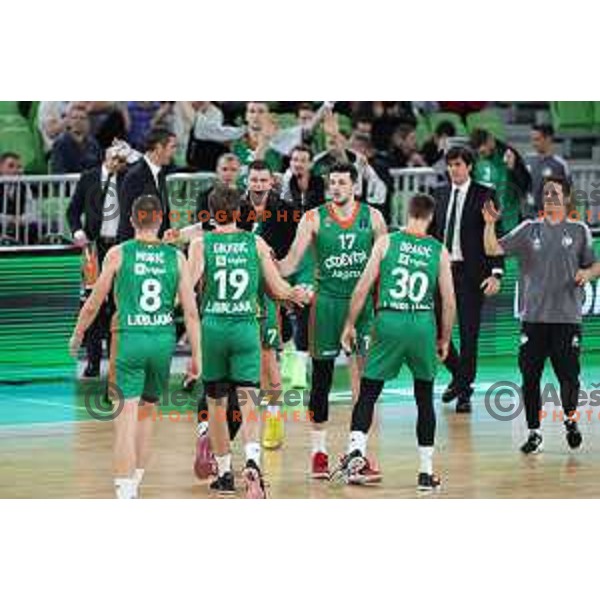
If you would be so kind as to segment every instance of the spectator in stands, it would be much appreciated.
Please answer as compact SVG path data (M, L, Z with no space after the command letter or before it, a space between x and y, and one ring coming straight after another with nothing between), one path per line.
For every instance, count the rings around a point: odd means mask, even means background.
M387 101L385 102L377 101L372 103L371 111L372 109L373 124L371 134L373 143L377 150L384 152L388 151L392 142L392 136L399 126L404 124L416 126L416 118L413 111L411 102L405 102ZM366 106L360 109L366 111Z
M523 160L515 149L499 140L490 132L480 129L475 129L470 136L470 143L476 155L476 159L473 169L472 176L474 181L494 188L496 192L496 199L503 212L502 226L508 230L516 226L522 218L522 208L531 186L531 178Z
M170 164L177 149L177 142L174 134L167 129L154 129L148 136L146 142L146 151L143 157L129 169L126 174L119 192L120 216L117 237L119 242L131 239L134 234L130 219L133 202L140 196L145 194L154 195L160 199L163 210L163 219L159 232L160 237L170 226L170 206L166 178L165 168Z
M106 101L90 101L86 103L91 124L91 132L103 150L111 146L115 139L126 139L128 130L130 125L126 104L125 102Z
M238 156L243 166L248 166L253 162L259 160L264 161L273 172L280 171L282 166L282 155L271 147L271 143L276 131L276 127L273 116L270 112L268 104L264 102L253 101L247 103L245 119L247 129L243 137L233 142L230 150Z
M362 178L362 187L360 191L360 197L367 198L371 205L380 210L387 224L389 224L391 219L391 204L393 199L394 185L393 179L390 172L390 164L386 154L378 151L373 144L370 135L356 131L352 135L350 141L350 149L358 154L358 156L364 156L368 165L374 172L377 178ZM385 194L378 190L370 189L375 180L382 191L385 185ZM378 199L379 203L374 202Z
M151 130L160 127L165 127L167 117L171 111L171 102L147 101L132 101L127 103L127 109L129 117L129 124L128 141L135 149L142 150L146 137Z
M30 245L38 243L38 232L32 207L33 202L30 191L24 183L19 182L0 183L0 238L8 238L13 241ZM0 155L0 177L17 177L23 174L22 162L19 154L12 152L6 152Z
M65 125L65 131L57 137L52 147L50 163L51 171L58 174L67 173L79 173L85 170L99 165L102 161L102 152L98 143L90 133L90 122L84 107L74 102L68 109Z
M82 247L92 243L95 247L88 249L90 260L96 260L98 269L102 266L107 252L115 244L119 219L119 194L122 184L126 167L133 154L128 145L122 142L118 142L106 150L105 159L101 166L84 171L79 180L68 208L66 216L75 244ZM101 309L87 333L86 346L88 362L83 374L84 377L99 377L102 352L102 339L108 337L110 317L114 309L113 303L109 301Z
M570 177L569 167L565 159L554 153L554 128L550 125L534 125L531 131L531 143L535 152L526 156L525 161L531 177L531 194L528 199L527 208L527 216L537 216L539 211L543 210L543 189L546 178L551 177L561 178L568 181Z
M325 185L322 178L311 173L313 155L310 147L306 145L298 145L291 151L290 165L283 177L281 198L287 203L293 206L294 210L300 210L302 213L318 206L325 202Z
M65 131L66 125L66 112L69 105L69 101L40 101L37 118L37 125L42 137L45 152L49 154L52 148L53 143L59 135Z
M318 176L325 176L332 165L338 162L351 163L358 169L358 180L356 185L357 195L361 200L366 201L376 206L380 206L385 204L388 191L386 185L379 177L364 155L351 149L348 141L340 131L337 115L331 111L327 111L324 117L323 128L325 133L327 150L314 157L313 173Z
M427 165L432 166L443 160L448 149L448 138L454 137L456 134L455 126L449 121L441 121L437 126L432 137L426 141L421 149L421 153Z
M208 198L218 185L234 189L238 189L241 164L238 157L231 153L227 153L220 156L217 163L215 183L206 190L202 192L198 195L196 209L196 219L199 215L208 213L209 209ZM200 223L203 230L210 230L214 229L214 220L201 217Z
M187 142L186 161L191 169L197 171L212 171L216 170L218 158L229 151L226 143L234 139L238 139L243 134L240 128L230 127L224 127L224 116L220 108L210 101L195 101L191 103L194 112L193 121Z
M393 168L422 167L427 165L422 155L418 152L416 132L414 125L408 124L401 124L395 130L391 140L391 147L389 153L390 163Z

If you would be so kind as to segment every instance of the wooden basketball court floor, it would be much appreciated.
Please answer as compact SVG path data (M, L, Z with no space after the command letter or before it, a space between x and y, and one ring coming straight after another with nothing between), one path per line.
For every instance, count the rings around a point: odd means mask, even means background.
M560 409L550 401L545 407L548 415L543 424L545 451L540 455L525 457L517 451L527 432L522 414L513 421L498 421L489 414L484 401L485 391L498 380L520 382L514 361L482 361L471 415L457 415L451 407L442 405L439 399L447 381L447 374L442 371L436 384L437 434L436 470L443 478L442 490L425 497L432 499L457 498L600 498L600 407L588 406L582 409L580 425L585 441L578 451L568 450L558 413L553 420L552 412ZM82 384L63 382L0 387L0 498L113 498L111 469L112 423L91 420L82 402ZM279 450L262 453L270 498L417 498L416 485L417 462L415 432L415 408L407 372L388 386L378 406L374 431L370 437L370 451L377 456L384 478L378 486L360 487L311 480L308 475L309 461L309 427L305 421L288 421L284 446ZM142 489L142 498L167 498L198 499L211 498L207 483L196 480L192 470L195 441L195 424L184 409L179 417L171 412L156 423L152 454ZM351 410L346 373L337 374L331 404L328 443L331 459L345 451ZM586 357L583 380L584 389L594 389L594 374L600 373L597 357ZM243 465L241 445L237 442L234 446L234 464L238 469ZM554 379L547 368L544 383L553 383Z

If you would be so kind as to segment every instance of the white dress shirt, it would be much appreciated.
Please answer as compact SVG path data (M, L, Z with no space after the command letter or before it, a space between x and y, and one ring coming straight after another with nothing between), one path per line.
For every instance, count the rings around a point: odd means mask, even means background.
M149 167L152 173L155 183L157 190L160 190L159 185L158 176L161 170L160 166L156 165L149 159L147 155L144 155L144 159Z
M461 220L464 206L471 180L467 179L463 184L459 186L452 184L449 202L446 215L446 223L444 235L444 240L446 238L451 217L453 211L456 191L458 190L458 194L456 198L457 203L456 221L455 219L453 245L450 252L451 261L463 261L462 249L460 243Z
M102 217L102 222L100 232L100 237L116 237L119 221L119 205L117 193L117 178L116 174L110 174L104 165L101 166L101 188L103 191L110 176L110 182L104 198Z

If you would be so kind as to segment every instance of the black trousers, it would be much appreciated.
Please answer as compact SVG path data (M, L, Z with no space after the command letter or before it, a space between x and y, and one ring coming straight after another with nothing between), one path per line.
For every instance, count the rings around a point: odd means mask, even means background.
M452 374L453 383L462 394L472 395L472 385L476 378L478 347L479 336L484 295L480 287L481 282L467 273L462 263L453 263L452 270L457 309L457 316L460 338L460 350L451 342L447 358L444 364ZM437 312L441 311L440 305Z
M102 339L108 339L108 347L110 350L110 321L115 309L113 297L111 292L105 303L101 306L96 318L90 326L86 334L86 349L88 362L93 365L99 367L102 356ZM107 252L114 245L114 241L99 238L96 243L98 258L98 265L100 270Z
M522 376L522 388L528 426L532 430L540 427L540 412L542 408L542 401L540 383L546 359L550 358L553 369L559 381L561 402L565 418L577 408L579 391L581 326L577 324L537 323L523 322L522 327L522 336L519 354L519 366Z

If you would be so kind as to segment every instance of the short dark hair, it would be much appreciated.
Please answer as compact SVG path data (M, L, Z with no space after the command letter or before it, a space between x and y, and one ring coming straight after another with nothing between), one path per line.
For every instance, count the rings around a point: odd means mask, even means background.
M473 154L470 149L464 146L456 146L449 149L446 155L446 164L448 164L454 160L462 160L468 166L472 165L474 161Z
M151 151L155 149L157 145L165 145L171 137L176 137L174 133L168 129L162 127L158 127L151 130L148 134L145 139L145 151Z
M309 110L314 112L314 107L312 103L307 101L300 101L298 105L296 111L296 113L298 113L302 110Z
M158 196L148 194L140 196L134 200L132 207L132 211L131 215L133 223L136 229L158 229L162 223L163 216L162 206Z
M542 190L548 183L554 183L560 186L563 192L565 199L569 198L571 193L571 185L569 180L563 177L556 175L556 176L552 175L544 178Z
M454 137L456 134L456 129L453 123L449 121L444 120L439 123L436 127L434 132L436 136L441 137L439 136L445 135L449 137Z
M208 206L212 217L220 224L226 224L235 220L235 216L240 210L241 197L238 191L222 185L216 186L208 196Z
M20 160L20 157L21 158L19 154L11 151L7 151L0 154L0 163L4 163L5 161L9 159Z
M398 125L394 130L394 134L398 134L404 140L408 135L416 130L415 126L409 123L403 122Z
M348 173L350 176L353 183L357 181L358 177L358 173L356 168L352 163L335 162L328 170L328 177L334 173Z
M290 153L290 157L292 156L294 152L303 152L308 153L310 158L312 159L313 158L313 154L312 150L308 145L304 144L298 144L300 145L295 146Z
M417 194L410 199L408 206L408 215L413 218L424 220L428 218L433 214L435 207L435 200L430 194Z
M492 134L486 130L482 129L475 129L471 132L470 139L470 144L473 149L477 150L490 139Z
M532 131L536 131L542 135L547 138L554 138L554 129L552 125L548 124L539 124L532 126Z
M270 167L265 161L261 160L256 160L251 162L248 166L248 171L255 170L266 170L270 172L271 173L272 171Z

